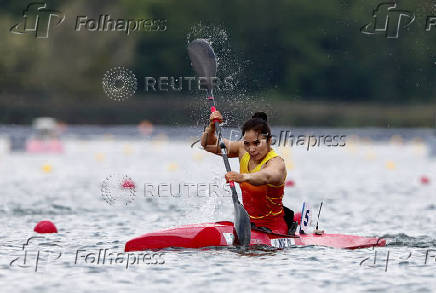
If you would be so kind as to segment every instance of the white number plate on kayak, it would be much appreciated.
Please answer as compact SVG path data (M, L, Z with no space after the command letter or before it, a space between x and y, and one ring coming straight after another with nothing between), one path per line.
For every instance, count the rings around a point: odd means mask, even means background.
M292 246L295 245L295 240L292 238L277 238L275 239L271 239L271 246L278 248L287 248Z
M234 234L232 233L223 233L223 235L226 241L227 245L233 245L234 239Z

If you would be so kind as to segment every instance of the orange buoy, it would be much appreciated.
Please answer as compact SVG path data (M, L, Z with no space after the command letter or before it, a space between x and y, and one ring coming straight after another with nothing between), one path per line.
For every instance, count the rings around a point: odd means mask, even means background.
M139 131L142 135L147 136L151 135L153 131L153 124L150 122L146 120L143 120L137 127Z
M54 224L50 221L42 221L38 222L34 229L35 232L40 233L56 233L58 232L57 229Z

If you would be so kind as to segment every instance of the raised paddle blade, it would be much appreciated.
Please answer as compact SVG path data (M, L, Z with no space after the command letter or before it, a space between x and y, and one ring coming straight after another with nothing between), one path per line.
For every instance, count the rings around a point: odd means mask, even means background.
M241 203L238 201L239 202L234 202L235 208L235 221L234 225L238 239L240 245L245 246L249 246L251 238L251 225L249 216L247 212Z
M203 39L194 39L188 46L188 52L191 62L192 66L196 72L203 82L203 80L209 91L212 91L216 77L217 67L216 56L213 49L207 40Z

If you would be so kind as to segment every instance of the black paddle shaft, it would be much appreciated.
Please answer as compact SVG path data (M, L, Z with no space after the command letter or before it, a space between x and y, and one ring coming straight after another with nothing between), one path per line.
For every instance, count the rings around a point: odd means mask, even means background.
M213 49L207 41L203 39L197 39L188 44L188 53L193 67L199 77L205 80L208 91L207 97L212 104L211 111L215 112L215 101L213 95L213 89L214 83L213 81L216 77L217 66L215 53L214 53ZM247 212L243 206L239 201L237 192L233 181L229 181L232 192L232 197L235 213L235 218L234 225L240 246L247 246L250 244L251 236L251 227L250 218ZM231 168L229 163L226 146L221 140L221 128L218 121L214 121L216 132L218 136L218 144L221 148L221 152L226 170L230 172Z
M221 127L219 124L219 122L215 122L215 128L218 138L218 144L220 147L221 151L221 155L227 172L231 172L231 167L229 161L227 153L227 149L225 145L221 140ZM231 188L233 201L238 203L240 204L235 186L233 182L229 184Z

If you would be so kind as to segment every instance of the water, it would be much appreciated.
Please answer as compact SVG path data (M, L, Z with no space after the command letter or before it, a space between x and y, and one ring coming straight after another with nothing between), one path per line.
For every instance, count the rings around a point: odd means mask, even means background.
M196 190L178 197L144 197L145 184L202 184L217 183L222 186L223 164L220 158L191 147L192 139L179 135L185 130L195 135L193 129L180 129L173 133L157 128L157 134L146 138L136 136L134 127L120 132L125 135L107 135L98 138L86 132L93 128L83 127L80 133L71 133L64 137L65 153L60 155L0 152L0 181L2 188L0 206L0 280L3 292L85 292L130 291L189 292L193 291L224 292L248 291L252 292L308 290L315 292L362 291L431 292L435 290L436 250L435 224L436 159L427 155L427 146L415 137L429 133L418 130L407 133L408 140L388 139L393 133L381 137L382 130L348 131L366 139L349 138L344 148L317 147L307 151L304 147L276 148L286 160L289 179L295 180L295 187L286 188L285 204L298 211L304 200L310 201L315 208L325 200L319 226L328 232L370 236L384 236L388 241L387 248L367 249L351 251L317 247L297 247L283 250L261 249L242 251L235 249L175 250L156 252L147 256L164 264L147 264L145 260L126 267L126 255L119 254L123 263L90 262L101 251L114 254L123 253L125 241L147 232L189 223L232 219L231 200L223 187L221 197L196 194ZM114 178L130 177L136 184L134 201L126 206L108 204L101 195L101 183L110 175ZM32 231L39 220L51 220L56 224L59 233L31 239L23 251L23 245L31 236L41 236ZM419 180L425 174L431 183L424 186ZM232 168L238 170L238 161L232 160ZM35 261L38 250L40 254L37 266ZM124 193L112 193L122 199ZM24 250L28 256L24 264Z

